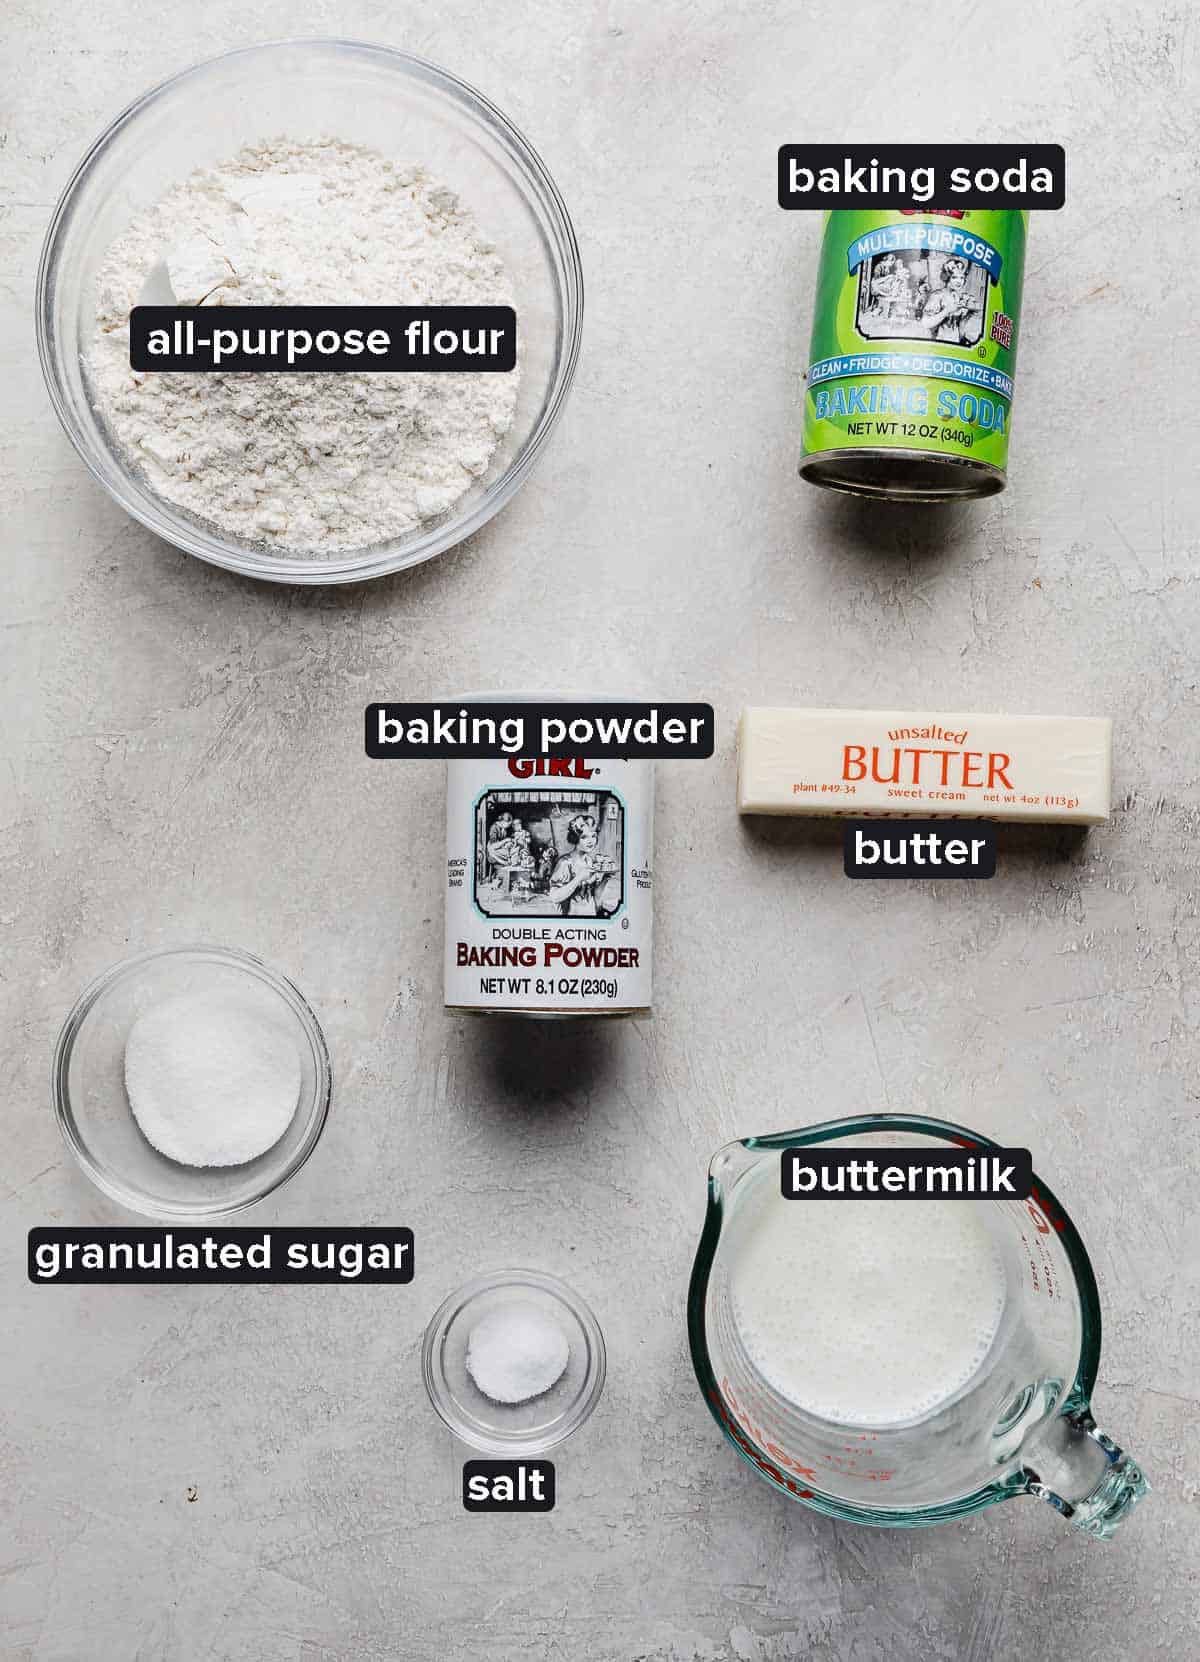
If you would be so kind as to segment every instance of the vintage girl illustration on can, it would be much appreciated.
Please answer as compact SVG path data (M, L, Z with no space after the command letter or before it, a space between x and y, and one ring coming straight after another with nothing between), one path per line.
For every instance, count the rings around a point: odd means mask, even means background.
M620 906L621 888L619 858L599 852L599 836L595 818L589 814L575 815L565 831L569 851L559 859L549 879L549 896L552 904L557 904L564 916L609 916Z
M611 790L563 791L514 788L488 791L476 806L475 902L485 916L613 916L623 901L622 860L624 837L624 807Z
M974 345L981 337L986 295L987 277L980 267L974 268L977 275L974 282L968 281L971 268L968 261L957 255L943 260L935 282L921 305L920 322L929 338L965 346Z
M453 1008L536 1015L623 1015L647 1010L651 1000L654 763L650 761L545 757L529 759L474 759L451 762L447 768L446 1003Z
M1005 487L1028 213L1021 210L831 210L826 217L807 373L801 475L814 484L873 498L932 502L988 496Z
M898 339L935 340L969 347L977 344L982 334L987 295L988 273L963 257L920 250L882 253L864 264L859 283L857 329L865 340Z

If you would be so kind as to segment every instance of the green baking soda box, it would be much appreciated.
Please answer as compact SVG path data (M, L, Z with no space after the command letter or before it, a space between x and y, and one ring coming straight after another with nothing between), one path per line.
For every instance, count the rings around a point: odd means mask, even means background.
M1028 218L1024 210L831 210L826 214L805 398L801 475L814 484L870 497L925 501L984 497L1004 489Z

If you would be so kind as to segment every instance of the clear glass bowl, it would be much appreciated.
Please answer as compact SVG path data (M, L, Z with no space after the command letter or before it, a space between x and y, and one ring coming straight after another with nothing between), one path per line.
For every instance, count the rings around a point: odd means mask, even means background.
M52 1094L60 1131L86 1174L106 1195L131 1211L163 1221L200 1222L228 1217L263 1199L292 1177L308 1159L321 1136L330 1103L332 1076L326 1043L315 1015L293 983L259 960L235 949L196 946L153 950L117 964L94 981L79 998L60 1032L53 1059ZM263 1154L242 1165L217 1168L184 1166L164 1157L144 1137L129 1106L124 1077L124 1050L132 1024L152 1005L180 993L232 993L251 1010L293 1031L301 1065L301 1084L296 1113L281 1139Z
M482 1274L449 1296L437 1310L425 1331L422 1355L423 1375L432 1406L452 1432L470 1446L497 1457L530 1458L546 1453L576 1431L592 1413L602 1393L606 1371L606 1351L601 1329L588 1305L558 1278L535 1270L511 1269ZM478 1388L465 1366L470 1331L483 1316L507 1304L537 1304L561 1327L571 1351L565 1372L547 1392L519 1404L494 1402Z
M561 412L576 367L582 322L583 284L577 244L565 205L539 156L506 118L477 91L433 64L391 48L340 40L281 41L233 51L182 72L141 97L112 122L79 164L56 209L42 253L36 296L39 351L48 390L65 430L93 474L125 510L160 536L206 561L258 578L290 583L323 584L361 580L406 568L443 552L483 526L520 488ZM265 545L234 538L159 497L115 449L91 400L83 358L93 334L97 274L108 248L130 220L194 170L233 154L242 144L284 133L300 137L329 133L421 164L462 194L503 254L516 298L522 375L515 418L484 476L442 517L402 537L333 557L275 554Z

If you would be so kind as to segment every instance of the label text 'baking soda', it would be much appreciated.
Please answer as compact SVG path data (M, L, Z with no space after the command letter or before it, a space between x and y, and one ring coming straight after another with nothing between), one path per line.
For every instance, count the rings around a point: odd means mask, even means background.
M937 214L952 219L971 209L1062 208L1065 200L1065 151L1057 144L967 144L891 145L783 144L778 152L778 202L785 209L817 209L888 208Z

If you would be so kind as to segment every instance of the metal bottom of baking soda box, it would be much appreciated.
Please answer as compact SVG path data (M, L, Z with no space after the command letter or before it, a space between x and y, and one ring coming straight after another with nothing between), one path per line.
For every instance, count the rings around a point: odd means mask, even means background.
M820 261L805 401L801 475L812 483L862 496L917 501L958 500L992 495L1005 487L1028 214L1022 211L834 210L827 215Z

